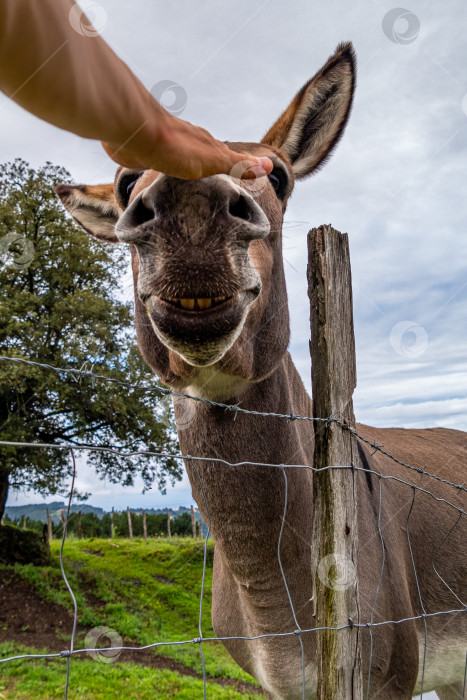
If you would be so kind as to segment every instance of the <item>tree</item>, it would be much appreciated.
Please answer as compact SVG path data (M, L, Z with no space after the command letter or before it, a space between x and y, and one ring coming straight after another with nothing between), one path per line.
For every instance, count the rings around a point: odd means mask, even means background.
M0 166L0 286L2 290L0 305L0 355L27 359L60 367L93 369L94 373L133 384L159 385L142 361L133 338L131 305L121 300L119 284L126 268L125 252L116 247L101 245L76 227L63 210L52 189L57 183L70 181L70 173L49 163L35 171L22 160ZM100 475L115 483L132 484L135 474L141 475L147 489L155 480L164 492L167 480L181 479L181 467L176 460L139 457L126 458L120 454L121 448L131 445L132 451L147 450L174 453L176 446L173 428L160 418L157 392L126 388L107 381L74 378L37 367L0 360L0 440L47 443L102 445L115 447L117 453L89 452L88 459ZM9 486L32 488L43 494L66 493L64 485L72 467L69 451L43 448L19 448L0 445L0 518L3 514Z

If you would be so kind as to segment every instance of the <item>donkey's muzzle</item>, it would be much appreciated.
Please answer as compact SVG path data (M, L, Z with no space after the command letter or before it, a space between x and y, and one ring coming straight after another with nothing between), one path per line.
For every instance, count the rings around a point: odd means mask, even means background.
M188 181L166 176L160 176L136 197L120 218L116 227L116 234L121 241L136 244L148 242L156 231L158 236L177 236L181 241L188 240L192 246L208 244L212 237L221 234L226 240L239 242L248 245L250 241L266 237L270 229L270 224L262 209L251 194L239 185L237 181L227 176L217 175L197 181Z

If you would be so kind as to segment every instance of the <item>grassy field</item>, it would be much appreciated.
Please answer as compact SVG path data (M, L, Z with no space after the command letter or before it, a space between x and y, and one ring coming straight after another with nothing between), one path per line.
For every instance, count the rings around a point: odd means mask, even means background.
M109 627L121 636L125 644L141 645L192 639L198 636L198 623L203 557L203 542L190 539L122 540L115 541L92 539L68 541L65 546L65 569L77 600L79 626L74 648L83 648L86 634L93 628L100 626ZM93 659L87 654L71 659L70 698L188 698L203 697L202 668L198 645L171 645L132 655L130 663L124 658L109 664ZM0 568L3 589L10 597L19 583L31 589L33 598L28 603L31 618L44 616L43 607L51 612L47 615L58 619L60 610L72 611L72 601L61 577L58 560L59 541L52 542L52 564L47 567L19 566ZM63 698L66 659L16 661L0 665L0 698ZM207 696L214 698L259 698L263 696L256 682L236 665L219 642L203 644L208 682ZM13 634L14 617L10 622L2 618L0 657L19 653L45 651L38 630L42 623L26 616L24 625ZM213 544L209 543L202 621L203 637L214 636L210 619ZM67 622L54 631L58 642L53 651L68 648L72 626ZM17 606L20 610L23 602L18 594Z

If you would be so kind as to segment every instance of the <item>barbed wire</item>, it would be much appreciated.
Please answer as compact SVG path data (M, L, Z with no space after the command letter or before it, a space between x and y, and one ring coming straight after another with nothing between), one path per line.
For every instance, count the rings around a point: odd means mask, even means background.
M354 465L336 466L331 465L318 468L311 465L301 464L281 464L249 461L233 462L217 457L195 456L160 451L135 451L124 453L107 446L95 446L91 445L43 443L39 442L23 442L0 440L0 445L19 447L70 450L96 451L117 454L122 458L136 456L165 458L170 459L179 459L185 461L195 461L219 463L231 467L267 467L281 469L308 469L314 472L323 472L328 470L341 469L373 473L382 479L395 481L411 487L428 495L437 501L444 503L457 511L462 515L466 515L467 511L445 499L434 494L428 490L393 475L383 474L367 468ZM452 482L448 482L449 485L456 486Z
M297 638L300 647L302 698L306 698L306 664L303 636L324 631L339 632L345 630L368 630L370 637L369 661L366 688L366 699L370 697L374 647L373 630L380 627L422 621L424 626L422 663L421 668L421 692L423 696L428 641L427 620L442 616L453 616L467 612L467 606L442 577L435 566L435 560L439 552L466 513L463 508L418 485L391 474L384 474L373 469L356 465L330 465L320 469L308 464L280 464L248 461L234 462L218 457L197 456L161 451L126 450L104 445L28 442L4 440L0 444L21 448L68 450L72 460L72 478L60 549L60 567L63 579L72 599L73 607L73 625L69 648L56 653L20 654L0 659L0 664L22 660L61 658L66 659L66 672L64 696L67 700L70 683L70 664L73 657L87 653L111 651L142 651L170 646L195 645L199 647L203 682L203 697L207 698L207 675L203 644L215 642L245 641L252 642L264 639L285 638ZM76 597L66 577L63 558L76 475L75 451L105 451L124 457L139 456L178 459L190 464L197 478L207 515L207 531L204 539L202 580L200 593L197 635L189 639L156 642L142 646L123 645L107 647L74 649L74 643L78 620ZM307 469L314 472L329 470L348 470L374 475L378 480L379 488L377 522L377 529L381 547L381 568L369 618L366 622L349 618L345 624L334 626L318 626L301 629L281 557L281 545L288 512L288 473L290 469ZM206 576L208 545L212 525L209 504L198 464L205 462L222 464L228 468L262 467L281 470L284 480L284 504L277 545L277 559L295 629L248 636L240 635L214 637L203 636L202 621ZM406 520L405 530L421 613L393 619L375 621L374 618L386 564L386 548L382 528L383 483L392 481L408 487L412 490L412 497ZM426 611L422 597L410 535L410 521L415 501L415 495L420 492L454 509L457 513L457 519L436 548L431 561L433 572L459 604L453 608L431 612ZM336 424L399 465L421 476L426 476L452 487L460 492L467 490L464 486L449 481L427 471L405 463L362 436L350 425L333 416L325 419L248 410L235 405L219 403L158 387L146 387L95 374L91 371L59 368L23 359L0 356L0 360L28 364L71 375L79 381L84 377L116 383L126 388L159 392L163 395L179 396L248 415L265 416L289 420L303 420ZM464 695L466 690L467 658L464 676Z
M98 380L110 382L126 388L144 391L160 393L164 396L170 396L187 399L232 411L235 415L239 413L264 417L271 417L293 421L299 421L320 422L326 424L335 423L343 429L348 431L354 436L370 446L373 450L382 454L401 466L407 469L428 477L450 486L459 491L467 491L467 487L462 484L456 484L437 475L429 472L424 468L415 467L400 460L387 451L382 446L372 442L363 436L352 426L333 415L323 418L299 415L293 413L288 414L260 411L242 408L239 404L229 404L213 401L203 397L199 397L158 386L154 387L124 382L115 378L94 374L92 370L56 367L52 365L25 359L0 355L0 361L6 361L39 367L61 374L67 374L76 378L89 378L93 381Z

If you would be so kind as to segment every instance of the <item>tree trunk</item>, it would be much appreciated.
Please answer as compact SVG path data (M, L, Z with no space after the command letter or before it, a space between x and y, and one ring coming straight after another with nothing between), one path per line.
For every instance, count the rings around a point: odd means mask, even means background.
M3 518L8 494L9 484L9 473L6 471L0 470L0 520Z
M53 536L52 521L50 513L48 509L46 509L47 521L47 532L48 542L52 541Z
M131 515L130 509L131 508L127 507L128 529L129 527L129 539L133 539L133 533Z
M192 531L192 535L195 540L196 538L196 518L195 514L194 507L195 506L191 505L191 513Z

